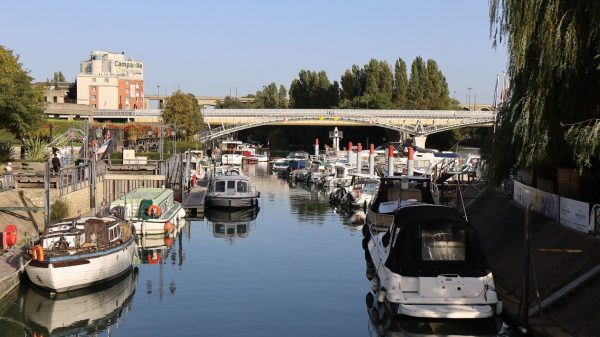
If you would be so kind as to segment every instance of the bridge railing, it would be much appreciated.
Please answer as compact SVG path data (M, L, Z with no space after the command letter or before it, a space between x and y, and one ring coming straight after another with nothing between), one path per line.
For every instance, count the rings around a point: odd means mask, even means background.
M335 117L346 118L358 118L362 119L375 118L396 118L419 119L434 119L438 118L447 119L472 119L483 118L487 119L495 117L495 112L491 111L474 111L452 110L379 110L357 109L206 109L202 112L204 117L267 117L272 116L314 119Z

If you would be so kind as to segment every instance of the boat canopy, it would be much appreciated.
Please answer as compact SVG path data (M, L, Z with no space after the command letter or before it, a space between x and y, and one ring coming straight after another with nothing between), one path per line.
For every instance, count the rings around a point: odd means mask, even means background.
M390 230L383 235L382 242L384 246L392 246L385 264L392 272L403 276L422 277L436 277L443 274L452 274L467 277L480 277L486 275L491 271L480 245L476 231L462 216L456 209L447 206L422 204L401 208L394 213L394 222Z

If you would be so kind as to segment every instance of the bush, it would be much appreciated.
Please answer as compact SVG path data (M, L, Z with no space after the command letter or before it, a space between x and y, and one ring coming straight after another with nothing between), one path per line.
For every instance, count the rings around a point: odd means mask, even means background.
M42 162L47 161L49 157L48 144L42 139L38 137L34 137L24 140L24 145L26 149L25 154L25 159L31 161L38 161Z
M65 218L69 215L69 208L67 203L62 200L58 199L51 206L50 214L50 218L51 222L54 222L59 221Z
M16 153L15 150L10 143L4 143L0 144L0 162L4 162L4 163L12 161L16 157Z

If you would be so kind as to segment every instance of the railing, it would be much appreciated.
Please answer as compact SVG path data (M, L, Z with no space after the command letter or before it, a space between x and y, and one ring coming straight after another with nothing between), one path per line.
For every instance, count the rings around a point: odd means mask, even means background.
M58 182L57 187L60 192L60 196L88 187L90 184L90 169L91 165L91 163L74 166L68 166L60 168L58 172L54 174L58 176Z
M1 175L0 176L0 191L3 191L8 190L14 188L14 178L13 174L6 173Z
M267 117L271 116L284 117L303 117L309 119L314 119L336 117L346 117L362 119L375 118L379 117L386 118L396 118L433 119L437 118L450 119L494 119L496 112L492 111L474 111L452 110L379 110L357 109L204 109L203 114L204 118L211 117Z

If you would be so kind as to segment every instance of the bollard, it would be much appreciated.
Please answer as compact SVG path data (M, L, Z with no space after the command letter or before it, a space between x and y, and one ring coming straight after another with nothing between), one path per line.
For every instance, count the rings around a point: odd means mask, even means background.
M374 175L374 144L370 144L369 153L369 173L370 175Z
M314 154L317 161L319 157L319 142L318 138L315 139L314 148Z
M360 174L362 173L361 154L362 149L362 145L363 144L359 143L357 145L357 160L356 158L357 173Z
M407 172L408 176L412 176L414 172L413 165L414 167L414 151L413 147L408 147L408 153L407 168Z
M352 142L348 142L347 155L347 161L350 166L351 163L352 146L353 145Z
M391 144L388 149L388 176L392 176L394 175L394 171L393 154L394 148Z

